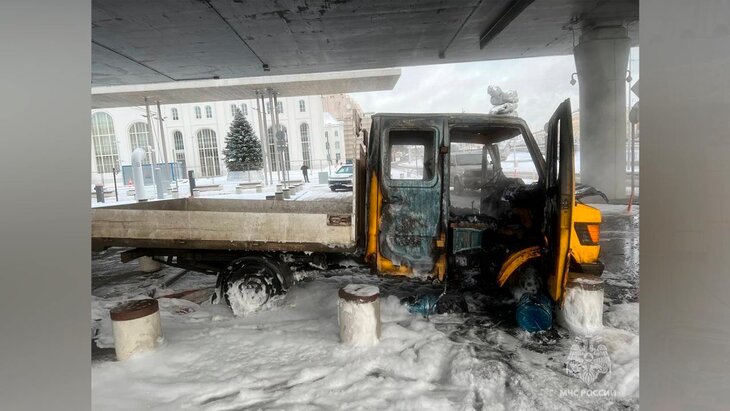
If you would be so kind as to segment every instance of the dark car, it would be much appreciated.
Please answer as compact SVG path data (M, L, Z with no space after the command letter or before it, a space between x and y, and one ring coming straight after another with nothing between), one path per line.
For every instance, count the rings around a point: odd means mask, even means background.
M353 186L353 164L346 164L341 166L336 170L334 174L330 175L328 179L329 186L332 191L336 191L338 189L347 189L352 190Z

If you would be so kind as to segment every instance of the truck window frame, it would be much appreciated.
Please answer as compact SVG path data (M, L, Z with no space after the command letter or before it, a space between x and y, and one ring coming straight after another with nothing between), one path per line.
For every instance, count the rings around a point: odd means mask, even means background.
M383 174L383 180L386 186L395 187L420 187L429 188L435 186L439 180L440 171L439 166L439 153L440 130L436 127L416 127L412 128L400 127L388 127L383 130L384 139L383 140L382 156L383 164L382 170ZM432 178L428 180L420 179L393 179L390 177L391 169L391 152L390 135L391 131L426 131L432 133L432 140L433 148L432 152L433 172Z

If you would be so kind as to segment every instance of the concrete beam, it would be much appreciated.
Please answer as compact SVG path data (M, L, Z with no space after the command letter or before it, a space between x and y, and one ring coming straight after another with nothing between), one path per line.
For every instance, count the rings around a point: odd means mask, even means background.
M228 79L210 79L135 85L110 86L92 87L92 108L130 107L142 105L145 98L154 101L158 100L163 104L175 104L250 99L256 99L256 90L275 89L280 97L319 95L386 90L392 90L400 77L401 69L385 69L363 70L355 71L255 77Z

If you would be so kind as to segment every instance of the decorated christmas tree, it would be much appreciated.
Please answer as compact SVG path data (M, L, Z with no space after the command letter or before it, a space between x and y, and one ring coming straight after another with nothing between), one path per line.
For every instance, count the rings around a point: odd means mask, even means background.
M241 171L258 170L262 168L263 163L261 142L254 132L250 124L240 110L237 110L236 114L232 123L231 122L230 130L226 138L226 145L223 151L226 165L229 171Z

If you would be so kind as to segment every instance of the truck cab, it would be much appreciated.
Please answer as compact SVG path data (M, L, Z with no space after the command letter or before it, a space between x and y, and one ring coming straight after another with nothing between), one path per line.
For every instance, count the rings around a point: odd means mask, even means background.
M567 99L557 109L551 119L543 153L524 120L510 116L475 114L374 114L367 147L365 205L365 259L378 273L444 281L447 275L458 276L462 268L478 262L483 275L492 277L503 286L514 273L528 265L535 265L542 274L550 297L558 302L563 294L569 271L601 273L598 241L601 216L598 210L581 203L575 199L574 149L570 103ZM520 146L529 154L503 163L500 149L513 139L510 147Z

